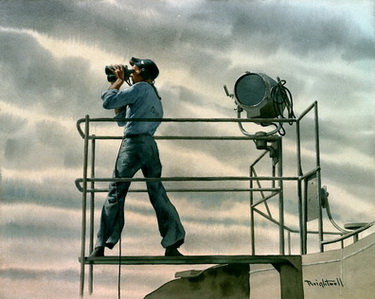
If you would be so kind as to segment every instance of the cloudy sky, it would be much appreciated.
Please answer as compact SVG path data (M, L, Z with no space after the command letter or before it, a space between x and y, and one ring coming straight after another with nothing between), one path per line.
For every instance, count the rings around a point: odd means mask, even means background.
M156 83L162 98L166 117L179 118L236 118L234 101L224 94L223 84L232 90L237 78L247 71L266 73L269 77L285 79L294 99L294 111L297 116L313 102L318 101L321 135L322 183L328 187L332 209L338 223L373 220L374 207L375 73L375 8L371 0L264 1L150 0L65 1L61 0L20 1L0 0L0 168L1 172L0 207L0 282L8 287L0 290L0 298L65 298L78 296L81 212L81 195L74 186L74 179L82 176L82 155L83 143L75 128L76 120L88 114L92 117L112 117L114 112L103 110L99 94L108 87L103 66L114 63L127 63L132 56L153 59L162 71ZM181 251L185 254L250 254L247 195L235 193L215 194L200 194L170 193L171 199L177 208L187 231L186 242ZM236 176L247 175L249 164L258 153L252 142L174 142L159 140L159 147L165 176ZM146 194L132 193L127 199L126 213L127 223L122 242L123 255L162 255L155 217ZM140 298L172 278L179 267L123 267L124 298ZM195 134L242 135L235 124L179 124L163 123L157 135ZM98 266L95 272L95 298L117 298L117 267ZM97 175L110 178L119 142L106 141L98 144ZM259 230L259 253L277 252L277 230L262 221ZM294 128L287 125L284 150L285 173L295 175L293 134ZM296 198L291 185L287 193L286 224L296 228ZM304 135L304 159L307 171L314 155L310 129L306 128ZM92 133L100 134L121 135L122 129L113 124L94 126ZM100 193L97 197L96 220L105 195ZM176 188L176 184L168 183L166 188ZM110 254L119 254L116 247Z

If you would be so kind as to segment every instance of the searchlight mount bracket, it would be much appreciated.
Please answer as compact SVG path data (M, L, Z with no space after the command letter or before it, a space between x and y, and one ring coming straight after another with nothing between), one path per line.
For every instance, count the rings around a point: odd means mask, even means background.
M254 73L247 71L237 79L234 88L234 92L230 93L226 85L224 85L224 90L227 96L234 100L236 106L237 118L242 120L241 113L246 112L248 119L265 118L269 118L271 122L253 122L264 127L273 125L275 127L273 130L265 132L266 131L249 132L244 126L243 122L238 123L241 133L253 139L257 149L269 151L270 157L274 159L274 163L277 163L276 159L279 148L278 143L274 141L269 141L267 137L273 136L278 133L282 137L285 133L282 122L272 122L271 119L279 118L283 118L283 111L287 108L289 118L295 118L293 110L293 105L292 96L289 90L284 86L286 82L277 77L277 81L262 73Z

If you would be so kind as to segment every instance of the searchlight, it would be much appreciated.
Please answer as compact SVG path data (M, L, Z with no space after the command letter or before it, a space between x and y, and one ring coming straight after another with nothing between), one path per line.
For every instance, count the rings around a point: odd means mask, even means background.
M277 128L272 131L264 134L271 135L278 133L283 136L285 133L281 122L275 122L271 119L281 118L285 118L283 114L286 108L288 111L288 118L294 118L292 96L290 92L285 86L286 81L277 77L277 81L262 73L255 73L247 72L236 80L234 87L234 94L230 94L226 86L223 87L228 97L234 98L237 109L237 114L238 118L241 118L241 114L244 110L248 119L270 119L270 121L254 122L262 126L268 126L273 125ZM241 131L246 135L254 135L246 131L240 122Z

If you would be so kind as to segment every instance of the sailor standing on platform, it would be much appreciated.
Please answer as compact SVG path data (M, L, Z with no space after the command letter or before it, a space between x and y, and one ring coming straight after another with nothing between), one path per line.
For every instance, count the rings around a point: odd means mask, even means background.
M117 157L114 173L114 178L132 178L140 168L145 178L160 178L162 169L157 146L153 136L161 121L144 122L136 121L121 122L120 119L127 118L147 118L158 119L163 117L163 110L161 100L153 82L160 72L153 60L132 58L129 62L133 69L129 70L121 65L111 66L115 78L108 90L102 94L103 104L104 109L115 109L116 114L115 118L119 120L118 124L124 127L124 136ZM182 225L177 211L169 199L161 181L146 181L147 189L151 203L156 213L159 230L162 237L161 243L165 249L165 256L177 256L182 255L177 249L184 243L185 231ZM104 247L112 249L119 240L124 226L124 202L131 182L110 182L109 191L101 212L100 226L97 235L96 246L90 257L104 256ZM126 79L126 71L129 72L133 85L128 88L119 90Z

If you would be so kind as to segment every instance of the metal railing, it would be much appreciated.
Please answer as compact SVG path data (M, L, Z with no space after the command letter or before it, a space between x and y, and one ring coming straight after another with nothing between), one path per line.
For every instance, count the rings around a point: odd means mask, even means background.
M95 183L112 182L143 182L159 180L166 182L205 182L240 181L249 183L249 188L169 188L166 192L245 192L249 193L250 210L251 252L255 256L256 250L255 230L256 226L256 213L279 227L279 255L285 255L285 233L287 233L288 254L291 254L290 235L294 233L299 235L301 255L307 253L307 234L318 234L320 251L324 251L324 245L328 242L323 239L324 234L338 235L342 236L342 232L324 232L323 224L321 191L321 174L319 140L318 105L315 101L297 119L286 119L282 118L272 119L209 118L165 118L160 121L164 122L189 124L194 123L236 123L241 126L245 123L258 123L270 122L295 124L296 134L296 164L297 168L295 176L283 176L283 164L282 137L274 135L268 136L259 135L229 136L154 136L158 140L188 140L207 141L211 140L228 141L253 140L255 143L261 141L273 149L271 173L269 176L258 176L255 168L271 151L266 148L259 157L249 167L249 176L235 176L187 177L183 176L175 177L149 178L98 178L95 173L96 163L96 142L100 140L122 140L123 136L98 136L90 133L90 123L98 123L115 122L114 118L91 118L87 116L77 121L77 129L84 141L83 170L83 177L76 180L75 183L82 196L81 258L81 279L80 290L82 296L85 277L85 252L92 252L94 245L94 226L95 194L99 192L108 192L107 188L98 188ZM315 149L314 168L304 172L302 167L301 123L312 110L314 114L312 118L314 122L313 126ZM288 181L295 182L297 186L298 217L299 221L296 229L285 225L284 196L284 183ZM312 177L316 181L316 198L319 207L317 231L307 229L307 183ZM278 217L274 217L271 213L268 202L276 197L278 198ZM89 278L89 290L92 294L93 266L91 263ZM156 119L131 119L131 121L156 121ZM89 242L88 247L86 240L87 223L89 227ZM133 189L128 192L147 192L143 189ZM89 206L89 220L87 216L87 200L90 199ZM260 205L264 205L266 212L260 210ZM266 182L272 185L265 187L261 186ZM261 195L259 200L256 196Z

